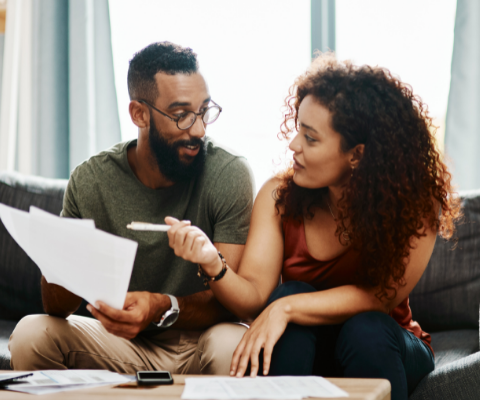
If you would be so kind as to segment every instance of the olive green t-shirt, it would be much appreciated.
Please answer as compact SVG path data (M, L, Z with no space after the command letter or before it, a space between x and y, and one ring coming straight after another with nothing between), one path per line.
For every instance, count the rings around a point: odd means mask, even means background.
M118 144L92 157L77 167L71 175L64 199L62 217L93 219L97 228L115 235L131 239L139 244L128 291L145 291L184 296L205 290L202 279L197 276L198 266L176 256L168 244L168 238L165 232L131 231L125 227L133 221L163 224L165 216L172 216L180 220L188 220L205 232L212 242L242 244L246 242L255 190L252 172L245 159L208 140L206 161L203 172L192 181L177 183L170 187L155 190L147 187L138 180L128 164L127 149L136 144L135 140Z

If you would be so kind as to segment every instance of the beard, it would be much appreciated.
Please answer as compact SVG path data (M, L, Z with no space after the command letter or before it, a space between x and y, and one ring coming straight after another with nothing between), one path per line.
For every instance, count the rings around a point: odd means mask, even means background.
M150 148L160 171L167 179L173 182L187 181L195 178L201 174L203 170L206 158L206 141L199 138L193 138L189 140L178 140L170 144L157 129L153 118L150 118L149 141ZM182 146L198 146L200 147L198 154L193 157L185 156L189 159L189 162L182 161L179 154L179 148Z

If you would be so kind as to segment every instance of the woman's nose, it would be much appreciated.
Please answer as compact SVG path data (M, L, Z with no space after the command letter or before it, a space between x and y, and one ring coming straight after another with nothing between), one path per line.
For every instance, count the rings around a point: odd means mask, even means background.
M290 141L289 148L295 153L300 153L302 149L299 139L299 134L297 134L291 142Z

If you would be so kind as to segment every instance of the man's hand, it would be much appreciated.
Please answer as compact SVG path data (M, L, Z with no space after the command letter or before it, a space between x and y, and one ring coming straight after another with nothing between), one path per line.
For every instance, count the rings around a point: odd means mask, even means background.
M159 321L161 316L171 307L171 302L168 296L156 293L144 292L129 292L127 294L123 310L118 310L111 307L102 302L97 303L98 310L90 304L86 307L98 321L99 320L108 332L120 337L130 340L134 338L153 321Z

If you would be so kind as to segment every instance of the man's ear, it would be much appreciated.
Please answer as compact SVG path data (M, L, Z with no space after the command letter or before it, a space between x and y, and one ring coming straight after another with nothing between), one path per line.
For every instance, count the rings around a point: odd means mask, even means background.
M149 122L150 116L148 107L141 103L135 100L132 100L129 105L129 111L131 118L132 122L139 128L145 128L149 126Z
M350 162L352 168L357 168L359 164L363 157L365 145L363 144L359 144L352 149L352 154Z

